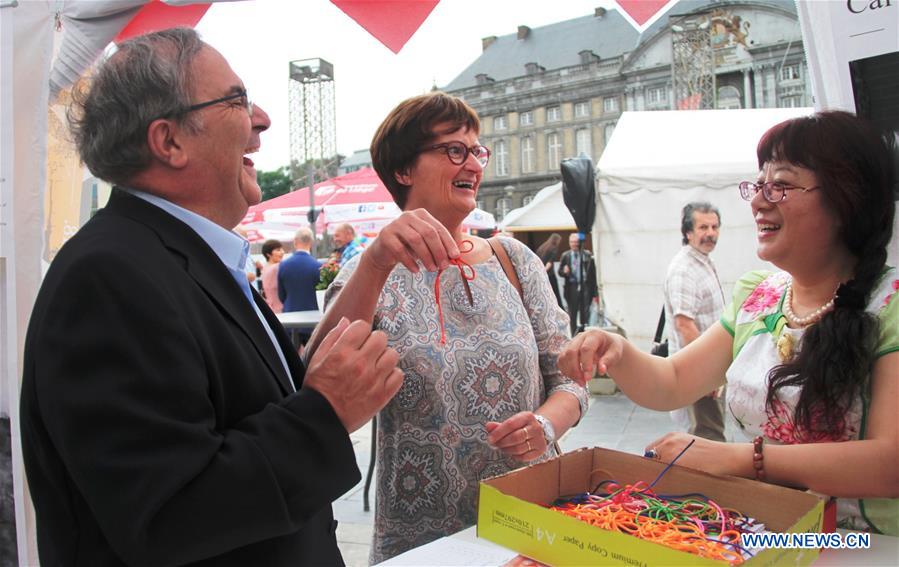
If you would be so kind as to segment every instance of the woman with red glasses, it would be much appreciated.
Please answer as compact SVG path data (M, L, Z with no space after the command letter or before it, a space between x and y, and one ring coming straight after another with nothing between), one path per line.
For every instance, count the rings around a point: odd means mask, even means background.
M620 337L592 329L576 337L560 357L560 369L569 376L591 376L594 368L609 373L628 396L639 404L659 411L684 406L726 381L729 422L740 443L719 443L673 432L647 445L647 455L669 461L695 439L678 463L690 467L808 489L837 498L838 526L899 535L899 288L899 272L886 264L895 213L894 192L896 177L892 146L867 122L845 112L825 112L780 123L764 134L756 150L760 171L755 181L740 183L740 195L749 202L757 225L757 254L783 271L748 273L738 282L722 320L677 354L666 360L643 353Z
M374 168L404 213L361 254L347 263L327 291L324 327L315 336L322 336L341 313L371 321L398 353L404 377L402 388L378 415L376 509L371 561L376 563L476 523L478 481L552 456L554 439L570 428L588 407L585 389L558 372L555 359L569 338L568 317L558 305L545 274L543 261L516 239L502 238L487 240L463 233L462 222L475 207L478 191L491 152L479 142L479 120L474 110L459 98L436 92L404 100L388 115L375 134L371 147ZM443 251L458 247L459 253L449 264L429 263L427 253L418 253L423 243ZM424 260L411 263L413 255Z

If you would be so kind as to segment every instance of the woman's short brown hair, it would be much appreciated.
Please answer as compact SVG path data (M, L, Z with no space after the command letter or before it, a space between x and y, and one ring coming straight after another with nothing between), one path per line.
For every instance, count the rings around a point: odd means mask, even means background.
M480 122L475 111L460 98L438 91L406 99L391 111L379 127L373 138L370 149L374 169L391 194L397 205L404 210L410 187L397 181L394 173L406 171L412 166L423 147L439 136L455 132L464 128L479 134ZM445 131L437 132L433 131L437 124L448 123L452 126Z
M261 252L266 260L268 261L275 250L279 249L283 249L283 244L281 241L274 239L269 239L264 242L261 249Z

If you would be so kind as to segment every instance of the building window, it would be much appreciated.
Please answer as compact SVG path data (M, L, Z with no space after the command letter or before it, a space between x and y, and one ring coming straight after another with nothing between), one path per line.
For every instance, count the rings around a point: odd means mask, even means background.
M577 130L576 131L576 152L579 157L582 154L592 158L592 154L591 133L589 128L582 128Z
M561 120L561 107L559 106L546 107L546 122L557 122Z
M610 123L605 126L603 131L604 137L604 145L608 145L614 131L616 124L614 123Z
M500 131L508 129L507 119L506 115L502 115L494 117L493 121L493 125L494 131Z
M781 68L780 75L782 81L796 80L800 78L800 67L798 63L797 64L785 65Z
M521 167L522 173L530 173L534 172L535 166L535 157L534 138L531 136L527 136L521 139Z
M668 102L667 101L667 89L664 87L655 87L647 89L647 103L651 105L656 105Z
M520 112L519 121L519 126L528 126L533 125L533 111L526 111L521 113Z
M579 102L574 104L574 114L576 118L586 117L590 116L590 104L587 100L583 102Z
M495 216L496 220L501 220L511 209L512 199L508 197L498 198L495 210Z
M740 91L735 86L724 86L718 89L716 108L721 109L742 109L742 103Z
M790 96L785 96L781 98L781 103L780 107L785 108L797 108L802 106L802 99L801 95L794 95Z
M534 199L534 195L528 195L524 197L523 196L522 205L522 206L526 206L527 205Z
M561 141L558 133L552 133L547 135L547 149L548 153L547 170L552 171L558 168L561 160Z
M485 210L485 203L483 199L477 199L476 202L476 206L478 209Z
M619 108L618 101L618 97L606 97L603 101L603 109L604 113L608 113L617 112Z
M497 140L494 145L494 152L492 156L495 164L495 175L499 177L508 175L508 153L505 140Z

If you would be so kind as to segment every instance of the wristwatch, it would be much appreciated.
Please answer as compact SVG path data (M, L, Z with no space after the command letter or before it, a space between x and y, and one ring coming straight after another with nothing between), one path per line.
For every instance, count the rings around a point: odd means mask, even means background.
M548 447L552 445L555 441L556 437L554 428L552 424L548 419L543 416L539 414L534 414L535 419L539 422L543 430L544 438Z

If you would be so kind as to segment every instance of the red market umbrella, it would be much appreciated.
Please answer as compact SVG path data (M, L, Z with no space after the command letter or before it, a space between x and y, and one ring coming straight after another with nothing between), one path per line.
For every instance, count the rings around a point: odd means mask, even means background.
M359 232L368 236L374 236L391 220L400 215L401 211L393 201L392 196L372 168L363 169L330 179L314 186L315 208L321 212L316 223L316 232L322 233L339 223L349 223ZM258 223L274 223L299 227L308 226L309 198L309 189L306 187L250 207L242 223L245 227L262 226ZM492 215L476 208L462 225L468 228L493 228L496 224Z
M393 202L388 192L372 168L363 169L327 180L314 186L315 206L318 210L332 199L336 199L335 204L378 202ZM243 222L247 223L265 220L265 212L269 210L279 210L292 209L299 215L301 208L303 216L309 210L309 187L304 187L291 192L260 203L249 208Z

